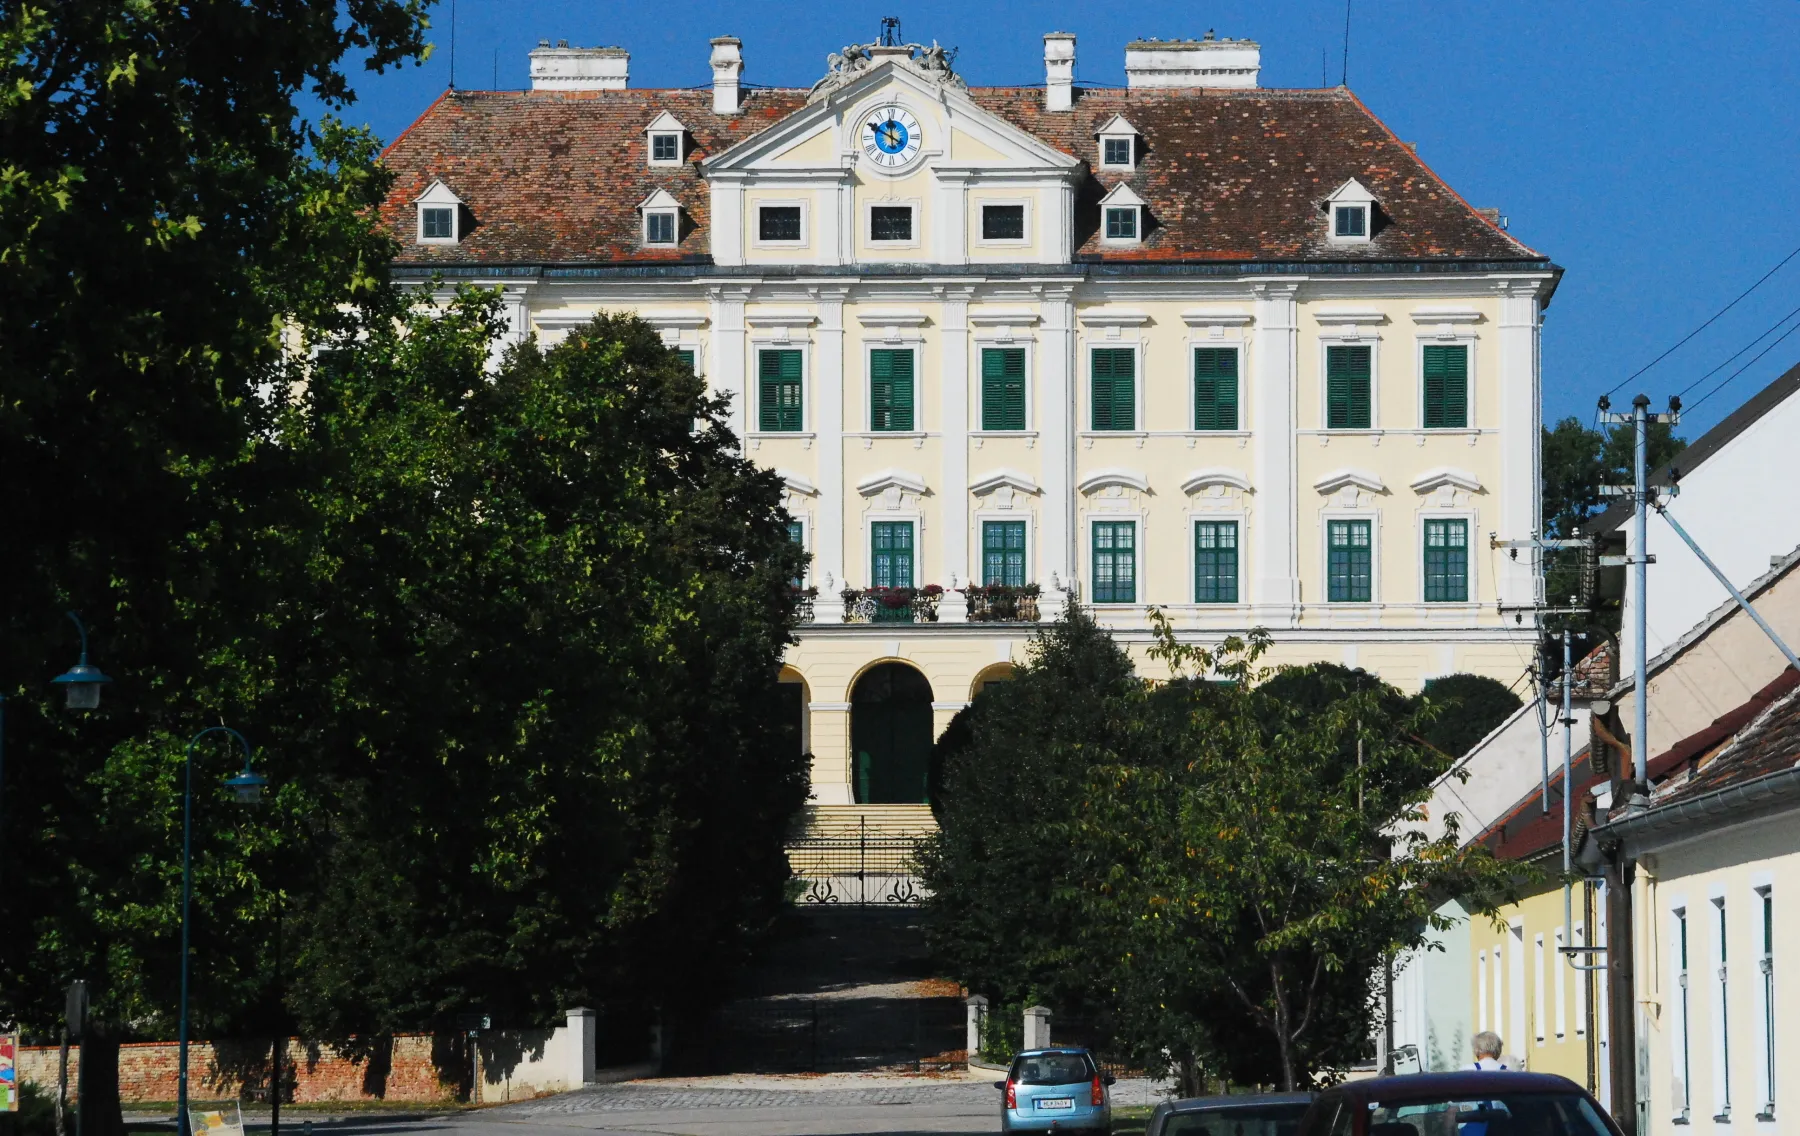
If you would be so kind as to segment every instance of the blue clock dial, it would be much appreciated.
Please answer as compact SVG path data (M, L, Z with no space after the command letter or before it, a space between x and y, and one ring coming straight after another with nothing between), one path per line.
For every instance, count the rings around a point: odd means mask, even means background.
M898 154L906 148L910 135L909 131L903 123L891 118L875 126L876 145L884 152L890 154Z
M862 118L861 141L864 155L876 169L896 170L910 163L921 154L921 131L917 119L903 107L895 104L885 104L870 111Z

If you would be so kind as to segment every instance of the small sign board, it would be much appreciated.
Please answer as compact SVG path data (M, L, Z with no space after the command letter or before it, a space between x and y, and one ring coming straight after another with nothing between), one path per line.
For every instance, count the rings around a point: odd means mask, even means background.
M18 1062L20 1049L18 1035L0 1034L0 1112L17 1112L20 1108L20 1091L21 1083Z
M220 1105L189 1110L191 1136L245 1136L241 1109L236 1101Z

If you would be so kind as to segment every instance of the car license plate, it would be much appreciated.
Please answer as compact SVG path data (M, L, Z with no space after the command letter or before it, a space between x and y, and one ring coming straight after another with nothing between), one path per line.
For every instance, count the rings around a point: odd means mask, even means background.
M1036 1101L1037 1108L1044 1110L1072 1110L1074 1106L1073 1098L1041 1098Z

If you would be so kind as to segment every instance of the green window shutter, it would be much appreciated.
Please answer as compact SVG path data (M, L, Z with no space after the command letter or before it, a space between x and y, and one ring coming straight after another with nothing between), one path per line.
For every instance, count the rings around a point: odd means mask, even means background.
M1238 526L1236 522L1195 522L1195 603L1238 603Z
M983 522L983 584L1022 587L1025 583L1025 523L1021 521Z
M695 369L696 358L694 350L684 349L678 349L676 353L686 367L692 373Z
M1092 522L1093 603L1136 603L1135 581L1136 522Z
M1422 366L1423 376L1424 427L1462 429L1468 426L1468 349L1466 345L1429 345L1423 348Z
M1135 431L1135 351L1129 348L1096 348L1091 351L1091 429L1098 431Z
M1372 598L1372 566L1371 521L1330 521L1328 525L1328 601L1333 602L1370 602Z
M908 588L913 586L913 526L911 522L873 522L871 526L871 585L880 588Z
M872 351L870 357L870 429L874 431L911 431L914 427L914 352L909 349L882 349Z
M761 350L759 358L759 429L768 432L797 432L802 429L801 354L797 349Z
M1023 348L984 348L982 354L982 430L1025 430L1024 382L1025 378L1025 352Z
M1196 348L1194 352L1194 430L1238 430L1238 351L1234 348Z
M1372 348L1368 346L1328 346L1327 351L1327 429L1367 429L1371 427L1371 372Z
M1468 602L1468 521L1460 519L1426 520L1424 528L1425 544L1424 554L1425 602Z

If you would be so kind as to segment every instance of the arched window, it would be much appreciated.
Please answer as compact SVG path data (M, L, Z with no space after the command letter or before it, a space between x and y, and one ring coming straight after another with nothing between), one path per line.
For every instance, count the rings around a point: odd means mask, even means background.
M927 781L934 730L931 685L919 671L903 663L883 663L872 668L857 681L851 697L851 730L854 793L858 804L918 804L927 802Z

